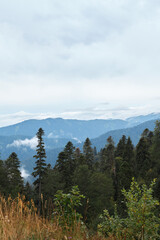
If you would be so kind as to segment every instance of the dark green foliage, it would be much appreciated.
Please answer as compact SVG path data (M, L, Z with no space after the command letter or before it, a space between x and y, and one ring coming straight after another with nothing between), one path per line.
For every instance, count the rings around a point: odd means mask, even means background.
M146 182L148 180L148 176L147 175L151 167L151 163L150 148L149 144L146 138L144 137L142 137L136 147L136 167L137 169L136 174L137 172L137 178Z
M42 191L43 179L46 173L46 164L45 160L46 156L44 145L43 138L44 132L42 128L40 128L37 133L38 144L36 150L37 154L33 156L36 160L35 165L36 163L36 166L32 174L36 179L33 184L35 185L35 190L38 195L38 203L39 213L41 209L41 197Z
M16 153L14 152L12 153L11 153L9 157L5 162L5 166L6 176L8 183L8 194L11 194L12 197L17 197L18 195L18 193L22 193L23 189L23 178L21 177L20 166L20 162L18 158Z
M43 193L44 199L48 199L53 200L54 196L58 190L61 190L65 188L64 186L65 184L63 180L62 182L62 177L60 173L56 168L52 169L51 166L47 166L46 171L46 173L43 180Z
M91 146L91 142L89 138L87 138L84 143L83 148L83 152L84 158L86 163L89 167L91 169L93 168L94 160L94 152Z
M71 187L73 184L72 178L76 165L75 156L74 152L75 148L72 143L72 142L69 141L65 147L63 152L60 152L58 158L56 165L56 169L57 169L61 176L61 180L64 184L65 186L65 190L68 191Z
M130 163L126 161L122 158L121 157L117 157L116 160L116 175L114 179L115 193L114 198L118 206L118 210L117 208L118 213L122 216L126 215L125 214L126 209L124 203L124 197L121 191L121 189L125 188L126 189L128 190L129 189L132 177L132 171Z
M129 240L133 239L134 240L155 239L155 240L160 238L159 232L160 220L156 215L156 210L159 203L156 199L153 198L153 188L156 182L152 182L149 188L144 184L141 186L133 180L130 188L128 191L122 190L125 200L127 210L127 214L126 218L120 218L115 210L115 216L110 216L109 212L105 209L103 216L101 214L102 222L99 226L99 231L112 239L122 240L124 239Z
M123 136L119 143L117 147L116 154L117 155L116 162L116 175L115 173L118 182L119 182L120 189L124 188L128 189L130 185L131 180L134 174L134 170L133 170L135 166L134 165L134 150L133 152L134 147L133 146L130 138L127 139ZM119 157L118 155L119 152ZM121 145L121 149L120 147Z
M111 170L114 175L115 173L115 156L114 158L115 153L115 149L113 140L111 136L110 136L107 140L108 143L106 147L107 159L109 166L109 167Z
M131 163L133 161L134 155L134 147L130 138L131 137L128 137L124 152L124 157L123 155L124 160Z
M154 167L157 169L158 176L160 172L160 146L159 148L160 144L160 121L156 121L156 125L154 131L153 139L153 143L151 149L152 159Z
M156 121L156 125L154 130L152 140L152 144L150 148L151 155L151 159L152 169L150 171L150 177L153 178L157 177L157 183L155 187L155 195L160 201L160 193L159 189L160 185L160 121Z
M78 185L81 192L86 196L88 196L88 190L90 183L90 181L92 173L88 166L89 165L79 165L76 169L74 173L73 179L74 183L74 185Z
M98 220L99 213L106 207L110 209L112 208L113 194L113 184L112 179L110 175L106 173L97 172L90 169L89 169L88 165L81 165L75 170L74 177L74 184L78 185L80 190L86 197L87 201L83 202L83 209L81 209L81 212L87 224L90 224L95 228L97 224Z
M74 153L75 163L75 167L77 167L84 164L85 166L86 163L85 158L83 154L83 152L82 154L79 148L76 148Z
M111 136L107 139L107 144L104 149L101 150L100 167L102 172L108 171L114 175L115 175L115 148L113 140Z
M92 174L90 178L90 182L88 186L88 192L86 196L89 200L88 205L88 221L93 228L96 229L96 227L99 221L99 214L106 208L112 211L113 205L113 195L114 191L113 187L113 183L112 179L110 175L106 173L105 173L96 172Z
M33 199L34 195L34 192L32 184L31 186L29 182L25 182L27 183L25 184L23 193L25 196L26 201L31 201L29 200Z
M7 168L6 170L4 161L0 160L0 193L6 195L10 194L9 193L9 191L8 186L9 188L9 183L7 175Z
M81 220L82 216L76 211L81 204L81 200L86 197L83 196L85 195L80 194L80 192L78 188L78 186L73 186L70 192L68 193L63 193L63 191L59 190L55 195L54 203L56 207L55 210L54 214L58 217L59 224L64 228L67 226L68 227L74 227L75 223L76 222Z
M72 186L78 185L81 193L87 197L82 199L82 205L77 205L79 213L83 216L83 220L87 227L96 230L96 227L99 222L99 214L101 214L104 208L109 209L105 216L107 218L113 213L114 203L118 204L115 217L110 217L109 228L114 228L117 232L122 229L126 231L126 224L132 224L128 217L131 212L127 215L127 209L136 209L135 205L125 205L125 198L129 203L129 196L133 201L132 194L140 200L143 195L142 189L148 194L147 190L144 186L138 190L138 185L133 184L138 192L140 189L139 195L135 195L129 190L132 177L134 176L139 184L145 183L147 186L152 178L157 178L153 193L156 198L160 200L160 122L157 122L154 132L145 129L142 134L136 147L134 147L130 138L123 135L116 147L111 136L107 138L107 143L99 153L93 145L93 149L89 138L86 139L83 146L83 152L81 152L81 144L76 149L71 141L67 143L63 151L60 152L55 166L53 167L45 162L46 156L43 139L44 132L41 127L37 133L38 143L35 157L36 161L36 165L32 174L35 178L34 184L35 188L28 183L24 187L19 168L20 164L16 154L12 153L6 161L0 161L0 192L6 196L11 193L14 198L19 191L26 195L26 200L33 198L38 206L39 213L48 218L50 217L53 210L53 202L54 196L59 189L60 191L56 194L57 201L61 202L60 204L56 203L57 208L57 212L61 218L60 206L63 206L63 221L70 219L70 224L75 216L74 210L77 206L71 203L76 200L71 192ZM137 199L138 208L140 212L140 205ZM135 232L134 226L138 229L136 223L132 227ZM156 209L156 214L159 215L159 209ZM119 234L118 240L121 239ZM150 198L152 203L153 198ZM145 202L141 201L142 205ZM155 226L154 230L157 231ZM137 237L136 239L142 239Z
M119 141L117 145L115 153L115 157L119 157L123 158L124 157L124 153L126 148L126 144L127 140L125 135L123 135L121 139Z
M120 190L124 188L128 190L130 186L131 180L134 175L135 171L134 154L134 148L130 138L126 139L125 135L124 137L123 135L117 146L116 150L115 169L116 169L115 174L113 179L114 179L115 194L114 198L118 205L119 206L117 210L120 215L124 216L125 214L125 206L123 202L124 198Z

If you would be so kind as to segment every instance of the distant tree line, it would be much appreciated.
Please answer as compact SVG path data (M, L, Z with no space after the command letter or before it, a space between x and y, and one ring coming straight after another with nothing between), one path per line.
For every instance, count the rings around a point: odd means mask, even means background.
M72 187L77 185L81 193L85 196L82 206L79 206L79 211L83 217L83 219L88 226L95 228L99 222L99 215L107 208L111 215L114 211L114 205L117 204L117 212L121 217L125 217L126 213L126 207L124 204L124 195L121 190L124 189L129 190L133 176L139 184L144 184L148 185L154 178L158 178L154 187L154 197L160 202L160 121L157 121L153 132L145 128L137 145L134 147L130 138L123 135L116 146L115 145L111 136L107 139L105 147L98 152L94 146L93 148L89 138L86 139L83 145L83 152L79 148L75 148L71 141L67 143L63 151L59 153L55 166L47 165L46 160L45 146L43 140L44 132L42 128L39 129L37 133L38 143L35 156L33 157L36 159L35 166L32 175L34 176L35 180L32 185L24 182L20 172L20 162L16 154L17 153L12 153L7 160L4 161L0 160L0 192L7 197L10 195L15 198L18 193L26 195L26 200L33 198L41 214L43 204L47 204L47 210L46 214L49 214L50 210L53 206L53 201L58 190L63 190L64 193L71 191Z

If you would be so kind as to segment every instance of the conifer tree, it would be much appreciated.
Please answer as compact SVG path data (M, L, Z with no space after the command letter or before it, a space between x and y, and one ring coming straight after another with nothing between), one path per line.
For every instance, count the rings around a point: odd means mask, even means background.
M8 180L7 173L5 166L4 161L0 160L0 194L7 194L7 190L9 186Z
M29 201L32 199L33 199L33 190L32 185L29 185L31 184L27 181L24 187L24 192L25 198L28 202Z
M36 150L37 154L33 156L37 161L34 163L36 163L36 167L34 168L34 172L32 174L36 179L33 184L35 185L35 189L38 194L38 208L40 213L41 207L41 198L42 190L43 178L46 172L46 161L45 163L46 156L44 144L43 138L44 134L44 130L41 128L40 127L36 135L38 140L37 150L36 148Z
M133 172L134 162L134 148L130 138L129 136L127 140L126 139L124 135L117 146L117 155L115 162L116 162L116 172L114 180L115 194L115 199L119 205L118 212L123 215L125 214L125 207L123 203L123 196L121 192L121 189L126 188L124 189L129 189L131 181L134 171Z
M149 148L149 144L146 138L142 136L138 143L136 147L136 165L137 169L136 170L136 174L139 179L147 180L148 176L147 177L147 173L151 167L151 160Z
M6 175L8 182L8 194L11 194L13 198L14 197L18 197L17 196L18 193L22 193L23 187L23 178L21 177L20 166L20 162L16 153L14 152L12 153L11 153L9 157L5 162L5 166L7 177Z
M159 192L160 186L160 121L158 120L157 119L156 124L153 133L151 149L151 154L152 166L152 170L150 176L153 180L153 178L157 178L157 180L155 188L155 195L160 201L160 190Z
M69 190L72 185L72 177L76 166L75 157L75 148L72 143L72 142L69 141L66 145L63 151L59 153L58 158L56 165L56 169L58 170L61 175L62 180L65 184L65 190Z
M104 149L102 149L101 154L101 168L102 172L105 172L106 170L110 172L111 174L115 175L115 156L114 158L115 153L115 149L114 142L111 136L109 138L108 136L107 143Z
M133 145L130 137L128 137L124 153L124 160L128 162L129 163L131 163L134 157L134 146Z
M158 174L159 176L160 172L160 121L156 121L156 125L154 130L153 143L151 151L152 155L153 163L154 163L154 167L157 168Z
M126 140L127 142L126 137L124 134L121 139L119 141L117 145L117 147L115 152L115 156L118 157L122 157L123 158L125 150L126 144Z
M90 169L92 169L94 160L94 154L93 150L91 146L91 142L89 138L87 138L84 143L83 148L83 152L86 163Z

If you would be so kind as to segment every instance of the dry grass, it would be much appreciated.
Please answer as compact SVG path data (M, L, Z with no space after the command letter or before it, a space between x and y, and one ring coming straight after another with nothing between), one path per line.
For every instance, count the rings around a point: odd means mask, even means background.
M29 202L25 202L25 197L17 196L19 197L13 200L9 197L6 201L4 197L0 196L0 239L7 240L88 240L86 239L95 240L106 240L101 238L97 235L92 237L87 235L86 231L83 229L79 223L75 223L74 230L69 228L64 231L58 224L58 222L56 219L52 220L48 220L39 216L38 216L36 208L33 201Z

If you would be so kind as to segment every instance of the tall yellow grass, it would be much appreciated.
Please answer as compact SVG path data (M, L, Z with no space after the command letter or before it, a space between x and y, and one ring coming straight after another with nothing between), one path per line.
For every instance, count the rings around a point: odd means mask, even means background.
M42 217L37 214L37 210L35 206L33 201L27 202L25 201L25 197L20 195L15 199L11 199L10 197L6 200L4 197L0 196L0 240L88 240L86 239L95 240L106 240L103 238L101 238L97 235L92 237L87 234L86 230L82 229L81 225L75 222L74 228L70 229L65 228L65 232L58 224L58 221L55 219L49 220L46 218Z

